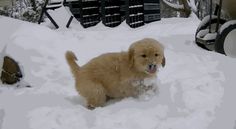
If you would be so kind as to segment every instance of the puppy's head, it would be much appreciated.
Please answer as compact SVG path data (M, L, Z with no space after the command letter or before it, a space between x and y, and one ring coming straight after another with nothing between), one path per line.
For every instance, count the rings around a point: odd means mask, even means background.
M159 66L160 66L164 67L165 65L164 49L162 45L157 41L153 39L149 38L145 38L132 44L129 49L129 58L131 66L131 67L135 68L137 71L142 72L149 75L155 75Z

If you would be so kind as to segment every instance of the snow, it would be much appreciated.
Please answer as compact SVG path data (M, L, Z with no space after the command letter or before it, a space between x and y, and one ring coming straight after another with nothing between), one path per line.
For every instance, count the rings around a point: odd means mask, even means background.
M204 36L203 40L207 41L208 40L215 40L217 36L217 35L216 31L215 33L208 33ZM208 30L208 32L209 32L209 31Z
M196 5L195 0L189 0L187 1L189 6L189 8L190 6L193 12L197 12L198 9L197 9Z
M2 125L4 116L4 110L2 109L0 109L0 129L2 129Z
M226 54L227 55L231 57L232 57L236 58L236 50L235 52L236 48L236 44L235 43L236 39L236 35L235 37L236 33L236 27L235 29L229 32L225 38L224 43L224 50Z
M219 32L220 34L227 28L232 25L235 25L236 27L236 20L231 20L225 23L220 27L220 31Z
M27 88L23 87L17 88L12 86L0 84L0 129L12 129L16 128L25 129L220 129L224 128L231 129L235 126L236 115L235 114L236 105L232 101L235 96L235 70L236 60L217 53L202 50L195 45L194 40L194 35L199 23L195 18L171 18L145 25L136 29L131 28L124 22L119 26L115 28L110 28L106 27L101 23L94 27L84 29L77 21L73 20L70 29L65 28L64 22L66 18L59 22L60 28L56 30L51 29L46 26L47 24L39 25L16 20L0 16L0 22L1 46L7 45L6 53L12 57L23 66L24 74L23 82L31 84L32 88ZM67 50L72 50L78 56L78 65L83 65L91 59L103 53L112 52L126 51L131 43L146 37L155 38L163 44L165 48L166 66L160 69L156 79L146 82L149 83L156 83L158 87L158 91L150 96L146 95L139 98L128 98L121 100L110 101L105 107L96 108L95 110L89 110L84 107L85 103L83 98L76 93L74 86L74 81L65 60L64 55ZM55 13L55 19L59 19L59 15Z
M205 17L204 17L199 25L197 30L198 30L202 27L209 23L210 19L210 15L209 15ZM212 15L212 19L216 19L217 17L218 16Z
M202 38L209 33L209 29L204 29L200 30L197 34L198 39L199 38Z
M3 52L0 52L0 71L2 71L3 63L4 59L4 55ZM0 75L1 77L1 72Z

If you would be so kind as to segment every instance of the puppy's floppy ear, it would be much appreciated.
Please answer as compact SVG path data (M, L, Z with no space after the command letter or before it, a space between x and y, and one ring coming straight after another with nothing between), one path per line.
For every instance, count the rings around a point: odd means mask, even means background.
M131 45L129 48L128 53L129 58L128 56L129 60L130 67L133 67L134 63L134 45Z
M164 54L164 47L161 43L160 45L162 49L163 53L162 64L161 62L163 68L164 66L165 68L166 60Z
M166 63L165 55L164 57L163 55L162 61L161 65L162 63L162 67L164 67Z

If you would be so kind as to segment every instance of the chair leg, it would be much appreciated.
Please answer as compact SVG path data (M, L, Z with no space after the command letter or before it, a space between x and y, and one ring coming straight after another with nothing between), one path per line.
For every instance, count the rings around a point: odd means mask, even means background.
M71 16L66 26L68 29L74 17L72 16Z
M57 30L59 27L57 24L49 14L46 10L45 13L46 15L56 28Z
M42 9L38 22L39 25L42 21L43 15L45 10L43 9Z

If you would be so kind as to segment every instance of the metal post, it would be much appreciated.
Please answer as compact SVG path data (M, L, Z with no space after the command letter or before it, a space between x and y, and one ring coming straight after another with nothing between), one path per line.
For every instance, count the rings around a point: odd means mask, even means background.
M39 25L42 21L43 16L46 11L46 7L48 3L48 0L46 0L43 7L42 8L40 16L38 22Z
M209 28L209 33L211 33L211 29L212 27L211 25L212 21L211 23L212 19L212 9L213 3L212 5L212 0L210 0L210 15Z
M218 33L220 21L221 14L222 4L222 0L220 0L218 11L217 16L217 21L216 32Z
M53 19L48 13L49 12L45 11L45 14L53 24L54 25L57 30L59 27L57 24Z

